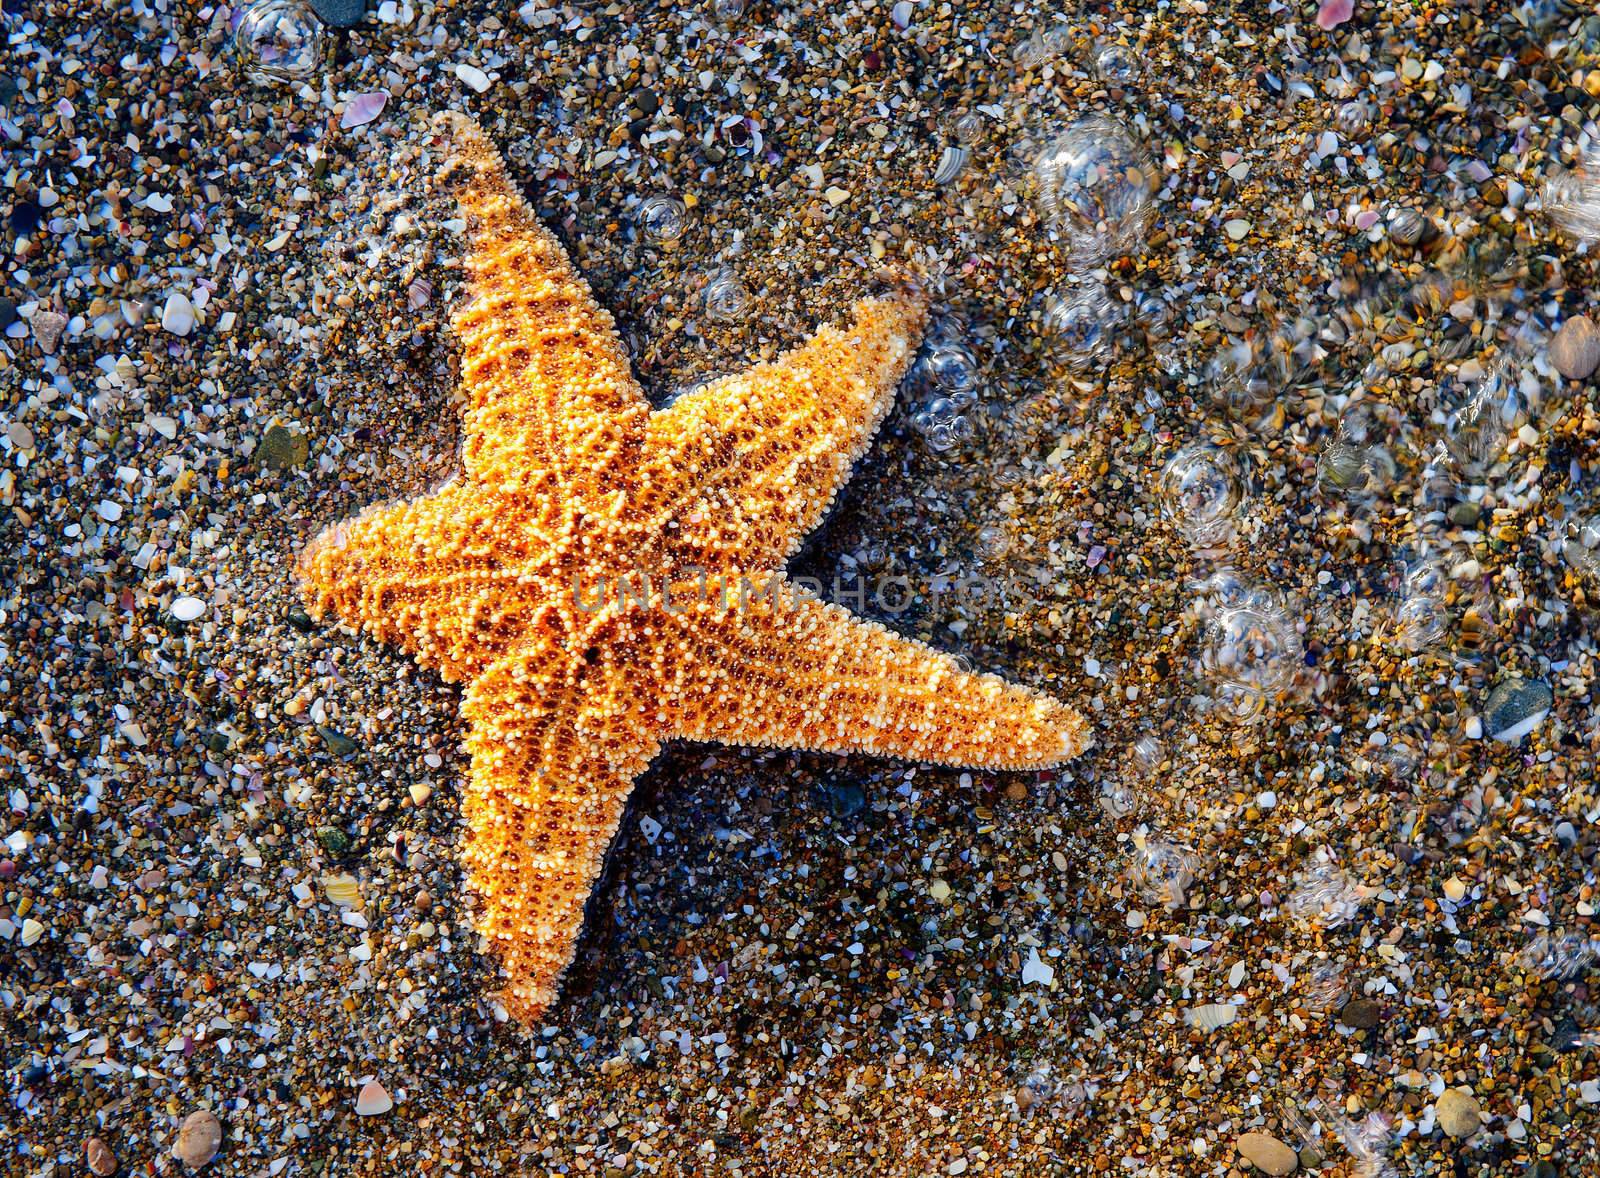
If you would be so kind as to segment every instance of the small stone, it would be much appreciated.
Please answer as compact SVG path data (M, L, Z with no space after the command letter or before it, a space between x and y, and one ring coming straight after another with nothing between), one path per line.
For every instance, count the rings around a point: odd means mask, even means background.
M1388 227L1389 236L1395 243L1409 247L1415 247L1432 241L1438 234L1437 228L1431 218L1418 210L1411 208L1399 208L1391 214Z
M191 596L183 596L174 600L170 608L171 615L179 621L186 623L197 620L206 612L207 604L204 600Z
M1436 1105L1437 1119L1440 1126L1451 1137L1462 1139L1472 1136L1482 1126L1482 1117L1479 1104L1475 1097L1463 1088L1449 1089L1439 1097Z
M1580 315L1566 322L1549 344L1549 360L1566 378L1582 380L1591 376L1600 365L1600 330L1588 316Z
M4 330L17 320L17 302L13 299L0 297L0 330Z
M1529 1165L1524 1172L1524 1178L1560 1178L1559 1172L1554 1163L1547 1159L1542 1159Z
M413 901L413 906L418 913L425 914L431 911L434 902L430 893L426 890L419 890Z
M1377 1026L1381 1020L1382 1008L1379 1003L1368 999L1353 999L1341 1009L1338 1020L1342 1025L1357 1029L1370 1029Z
M323 826L316 831L316 837L319 843L328 854L336 858L344 856L350 849L351 841L344 831L332 826Z
M323 22L334 28L348 28L359 24L364 17L367 9L367 0L311 0L311 8Z
M373 1080L366 1083L361 1089L357 1099L355 1112L360 1116L374 1116L389 1112L394 1106L393 1099L380 1082Z
M1538 727L1548 715L1553 702L1553 693L1545 683L1513 677L1498 684L1490 694L1483 711L1483 727L1492 739L1505 744L1516 744Z
M1297 1169L1299 1161L1296 1152L1283 1142L1268 1134L1252 1132L1241 1135L1236 1142L1237 1151L1257 1169L1276 1178L1291 1174Z
M485 93L492 85L491 80L483 70L466 63L459 63L453 68L457 78L476 93Z
M357 751L360 747L356 741L332 728L320 725L317 730L331 755L342 757L350 755Z
M68 322L67 316L53 311L36 311L32 317L31 322L33 335L41 350L46 354L54 354Z
M189 1168L198 1169L210 1162L218 1153L222 1140L222 1127L215 1115L208 1110L199 1110L189 1115L181 1125L173 1150L173 1156Z
M162 328L172 334L182 337L188 336L195 326L197 321L196 311L190 299L179 291L170 293L164 305L161 320Z
M265 470L279 471L303 465L309 457L309 445L305 435L294 432L279 424L268 426L257 447L255 457L260 466Z
M1232 241L1241 241L1249 232L1252 224L1247 220L1235 218L1227 221L1223 227L1226 235Z
M1476 526L1481 517L1481 510L1478 505L1469 501L1462 501L1452 505L1447 513L1451 521L1459 526L1468 528Z
M1467 891L1467 884L1457 877L1451 877L1442 884L1442 889L1447 899L1454 903L1459 903L1464 897Z
M934 901L942 904L948 901L952 893L951 885L941 878L936 878L931 883L928 890L929 895Z
M841 819L853 817L865 807L866 799L864 791L860 785L853 782L833 782L826 787L828 803L833 816Z
M116 1173L118 1164L113 1153L107 1144L100 1137L90 1137L85 1144L86 1163L91 1173L102 1178L108 1178Z
M414 806L420 807L426 804L431 797L432 787L424 783L413 783L407 788Z

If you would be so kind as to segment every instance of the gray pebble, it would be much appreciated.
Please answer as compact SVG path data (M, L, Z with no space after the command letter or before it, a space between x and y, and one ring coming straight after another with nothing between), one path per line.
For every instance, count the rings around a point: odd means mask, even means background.
M1580 315L1570 320L1557 332L1549 347L1549 356L1552 364L1568 379L1587 379L1600 365L1600 329L1586 316Z
M335 28L348 28L359 24L365 16L367 5L366 0L310 0L312 9L325 24Z

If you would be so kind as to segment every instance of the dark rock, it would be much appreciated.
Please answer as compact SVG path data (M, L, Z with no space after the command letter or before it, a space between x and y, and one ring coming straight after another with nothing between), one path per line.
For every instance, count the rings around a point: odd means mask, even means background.
M356 741L334 729L324 726L318 726L317 731L323 740L329 752L335 756L342 757L355 753L360 747Z
M336 858L342 857L350 851L351 841L347 834L336 827L325 826L319 828L316 832L316 838L326 853Z
M37 202L26 200L20 200L14 205L10 219L10 228L17 237L30 237L38 227L42 218L43 209Z
M1338 1022L1355 1029L1370 1029L1378 1025L1382 1017L1382 1006L1377 1002L1365 999L1354 999L1346 1004L1340 1012Z
M265 431L255 452L255 459L264 470L279 471L303 465L309 456L309 445L305 435L291 431L282 425L274 424Z
M830 783L826 788L826 795L831 812L838 819L853 817L865 807L866 801L864 792L858 784L847 783Z
M367 0L310 0L312 9L323 22L333 28L348 28L357 25L364 19L367 9Z

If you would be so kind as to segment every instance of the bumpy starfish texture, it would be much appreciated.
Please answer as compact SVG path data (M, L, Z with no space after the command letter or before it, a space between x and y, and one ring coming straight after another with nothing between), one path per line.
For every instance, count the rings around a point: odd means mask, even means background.
M465 397L463 473L440 490L414 501L372 509L317 536L298 561L303 590L318 616L332 613L462 684L471 771L464 790L464 863L479 900L478 929L508 975L501 997L509 1016L531 1022L553 1002L582 928L585 906L633 783L666 738L852 752L969 766L1040 768L1074 757L1088 741L1080 714L1040 693L960 669L953 659L783 582L781 567L826 509L886 413L924 323L924 303L911 292L860 302L848 327L828 327L775 362L717 381L653 412L632 376L612 321L525 202L475 122L441 115L451 148L443 178L454 185L469 226L469 299L455 316Z

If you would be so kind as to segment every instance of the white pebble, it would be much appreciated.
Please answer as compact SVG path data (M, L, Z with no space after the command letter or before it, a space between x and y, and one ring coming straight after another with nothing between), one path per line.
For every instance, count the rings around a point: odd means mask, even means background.
M175 599L170 608L171 615L180 622L191 622L196 620L204 614L208 607L206 602L193 596L186 596Z
M477 67L463 63L458 63L455 67L455 74L459 80L477 93L484 93L490 88L491 82L487 74Z
M195 309L188 297L179 292L172 292L166 300L161 317L161 326L167 331L180 337L187 336L193 330L197 318Z
M1469 739L1476 740L1481 739L1483 734L1483 726L1480 718L1476 716L1472 716L1467 722L1465 730L1466 735Z

